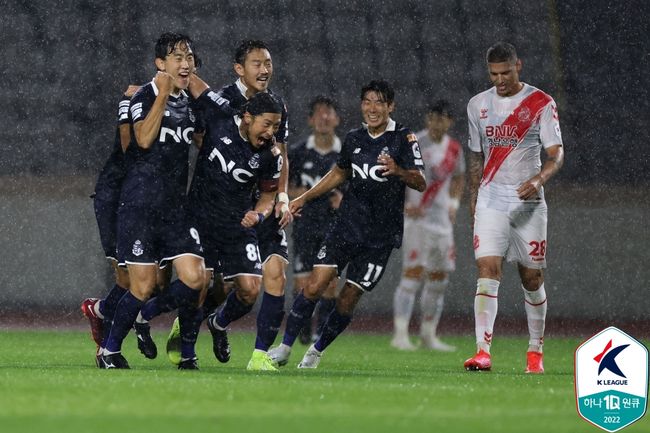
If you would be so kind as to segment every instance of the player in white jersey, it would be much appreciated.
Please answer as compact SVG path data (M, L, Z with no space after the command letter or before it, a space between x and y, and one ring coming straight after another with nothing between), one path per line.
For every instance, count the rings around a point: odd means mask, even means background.
M429 106L426 117L427 129L420 131L417 135L426 169L427 187L424 193L409 189L406 194L403 248L403 275L394 295L394 335L390 345L401 350L412 350L416 348L409 339L408 330L417 291L422 289L420 300L420 335L422 347L442 351L452 351L456 348L444 343L437 337L437 328L442 312L444 301L444 294L449 282L449 273L455 271L455 249L453 237L453 228L464 185L465 162L461 144L446 133L454 121L448 101L440 100Z
M490 79L494 87L475 96L468 102L470 210L474 226L473 243L478 270L477 288L474 304L477 353L463 364L467 370L491 370L490 349L497 310L497 296L502 273L503 258L517 262L523 290L530 337L527 355L527 373L543 373L543 339L547 306L543 274L547 244L547 208L542 187L563 165L564 155L556 104L550 96L538 89L519 80L522 63L511 44L500 42L487 49L486 61ZM542 147L546 155L543 166L540 157Z

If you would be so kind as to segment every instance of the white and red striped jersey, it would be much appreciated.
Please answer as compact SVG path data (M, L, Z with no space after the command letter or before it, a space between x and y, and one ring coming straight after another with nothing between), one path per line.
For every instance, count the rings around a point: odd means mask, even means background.
M485 205L489 207L504 210L511 209L513 204L519 205L523 202L518 197L516 190L524 182L540 172L541 166L540 152L542 147L547 148L554 145L562 144L557 107L552 97L533 86L523 83L523 88L516 95L509 97L498 96L494 87L475 96L469 101L467 109L469 126L469 149L475 152L483 152L485 159L477 206ZM542 189L539 198L528 202L537 203L545 201Z
M450 188L451 178L455 175L465 173L465 161L461 144L456 140L445 134L440 143L433 142L426 129L416 134L425 166L425 176L427 180L427 187L423 193L409 188L406 195L405 206L410 207L419 207L425 211L421 222L430 230L441 233L451 232L452 224L449 218L450 196Z

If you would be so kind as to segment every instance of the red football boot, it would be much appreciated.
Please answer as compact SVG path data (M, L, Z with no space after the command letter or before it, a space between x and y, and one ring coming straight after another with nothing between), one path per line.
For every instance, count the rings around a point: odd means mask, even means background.
M98 316L95 312L95 306L100 300L96 298L87 298L82 302L81 306L81 310L84 316L89 319L91 330L92 338L99 348L101 345L103 333L103 319Z
M464 362L464 368L469 371L487 371L491 370L491 355L483 350L479 350L479 352L475 355Z
M524 373L537 374L544 374L543 357L543 352L527 352L527 367Z

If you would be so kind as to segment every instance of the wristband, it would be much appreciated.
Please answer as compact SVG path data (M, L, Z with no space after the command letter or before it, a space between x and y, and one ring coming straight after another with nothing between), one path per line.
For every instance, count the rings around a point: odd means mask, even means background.
M450 198L450 202L449 203L451 208L457 211L460 205L460 199L458 198Z
M264 214L260 212L257 213L258 217L258 224L264 223L263 222L265 218Z
M286 192L281 192L277 194L278 200L278 202L283 202L281 203L289 204L289 198Z

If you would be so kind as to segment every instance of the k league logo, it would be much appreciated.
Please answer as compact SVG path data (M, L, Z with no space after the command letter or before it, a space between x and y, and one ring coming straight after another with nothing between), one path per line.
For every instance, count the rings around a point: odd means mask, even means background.
M614 327L609 327L589 339L577 348L575 354L575 384L577 409L582 418L602 429L611 432L617 431L640 419L646 411L648 388L648 349L634 338Z

